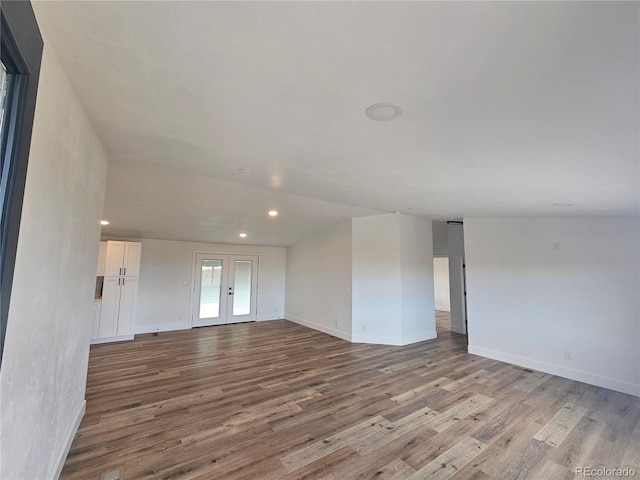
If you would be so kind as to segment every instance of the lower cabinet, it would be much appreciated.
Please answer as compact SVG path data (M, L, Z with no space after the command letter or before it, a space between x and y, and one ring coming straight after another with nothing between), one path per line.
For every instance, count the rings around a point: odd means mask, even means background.
M138 284L138 277L104 277L100 317L96 339L113 337L132 336L133 332L134 320L136 308Z

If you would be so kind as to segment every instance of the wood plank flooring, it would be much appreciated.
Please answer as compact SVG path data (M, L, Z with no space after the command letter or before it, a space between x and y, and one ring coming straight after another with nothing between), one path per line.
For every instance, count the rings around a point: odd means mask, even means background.
M74 441L61 476L62 480L135 479L431 479L521 479L550 480L575 478L575 467L633 468L640 477L640 400L631 396L506 364L466 353L466 337L448 332L448 313L437 312L439 339L401 347L349 343L286 321L240 324L136 336L132 342L91 346L87 388L87 412Z

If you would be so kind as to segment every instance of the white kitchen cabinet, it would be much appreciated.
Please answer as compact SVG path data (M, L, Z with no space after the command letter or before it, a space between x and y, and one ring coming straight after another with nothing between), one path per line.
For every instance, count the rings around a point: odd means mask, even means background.
M107 241L106 256L104 276L124 276L139 277L141 253L141 242L112 241Z
M94 327L92 343L98 343L132 339L134 330L141 255L141 242L107 241L105 245L105 255L102 288L97 287L96 292L101 292L101 307L97 324L95 314L93 319Z
M120 295L122 277L105 277L103 285L102 296L102 302L99 329L97 338L109 337L113 337L117 335L117 323L119 315Z
M102 305L97 338L118 337L133 335L134 321L137 301L138 277L105 277L103 286Z
M117 335L120 336L133 334L134 321L137 302L138 277L123 277L120 292L120 300L117 325Z

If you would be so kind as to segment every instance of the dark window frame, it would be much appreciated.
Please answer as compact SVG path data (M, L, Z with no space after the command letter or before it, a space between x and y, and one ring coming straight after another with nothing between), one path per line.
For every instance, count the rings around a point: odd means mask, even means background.
M4 187L2 191L2 225L0 233L0 363L3 354L19 233L29 154L43 46L43 42L30 2L26 1L4 1L0 3L1 39L1 59L7 70L9 81L6 124L3 133L1 148Z

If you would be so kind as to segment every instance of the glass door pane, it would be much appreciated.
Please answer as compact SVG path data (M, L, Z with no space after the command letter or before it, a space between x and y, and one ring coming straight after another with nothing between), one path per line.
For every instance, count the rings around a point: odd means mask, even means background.
M253 262L249 260L235 260L235 272L233 288L233 304L232 311L234 316L239 315L249 315L251 312L252 275L252 266Z
M202 260L201 265L200 300L199 319L212 318L218 318L220 315L220 304L222 280L222 269L223 265L221 260Z

